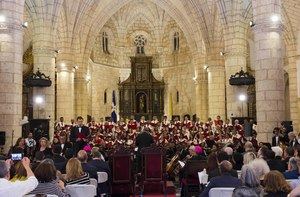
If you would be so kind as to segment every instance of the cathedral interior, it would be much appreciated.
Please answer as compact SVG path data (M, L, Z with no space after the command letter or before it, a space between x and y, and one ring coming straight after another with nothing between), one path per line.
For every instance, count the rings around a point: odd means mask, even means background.
M25 115L29 121L40 120L48 120L50 138L53 137L54 125L62 116L67 123L81 115L87 122L92 116L96 121L110 117L112 109L112 100L116 99L115 106L118 115L127 118L133 115L138 118L145 114L151 120L153 115L161 116L166 115L170 120L174 116L178 116L182 119L184 115L195 116L204 121L209 117L214 118L219 115L224 120L236 117L251 117L257 122L258 138L265 141L270 141L273 129L283 121L292 121L295 130L300 132L300 1L295 0L121 0L0 0L0 131L5 131L5 148L9 147L22 133L21 121ZM229 78L242 71L255 78L255 83L238 85L230 85ZM28 85L30 77L34 79L46 78L52 84L43 86Z

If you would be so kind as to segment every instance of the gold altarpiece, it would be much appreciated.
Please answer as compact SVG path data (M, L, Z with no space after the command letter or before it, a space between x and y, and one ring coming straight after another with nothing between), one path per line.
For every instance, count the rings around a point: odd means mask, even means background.
M131 73L128 79L120 83L119 84L120 99L119 100L120 112L120 116L124 118L130 118L133 114L138 121L142 115L147 119L151 119L155 115L159 120L164 114L164 87L165 85L163 81L159 81L155 79L152 73L152 56L138 55L131 58Z

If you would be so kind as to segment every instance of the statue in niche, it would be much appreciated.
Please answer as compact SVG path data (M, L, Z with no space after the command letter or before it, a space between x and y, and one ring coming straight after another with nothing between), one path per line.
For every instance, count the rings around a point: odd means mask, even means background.
M137 113L146 113L146 98L145 94L141 93L142 94L138 94L137 99Z

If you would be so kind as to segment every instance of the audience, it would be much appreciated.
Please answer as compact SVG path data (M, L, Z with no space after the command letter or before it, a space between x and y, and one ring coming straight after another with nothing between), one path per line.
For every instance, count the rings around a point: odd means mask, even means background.
M237 187L242 185L242 184L241 180L235 177L233 177L231 173L232 169L232 165L229 161L225 160L224 160L220 163L220 167L221 175L212 178L209 183L204 190L200 195L200 197L208 197L210 189L217 187Z
M233 196L238 197L256 197L256 196L258 197L262 195L263 188L260 185L260 181L256 176L252 168L248 165L244 165L242 168L241 172L241 176L242 186L240 187L235 188L234 193L233 191Z
M18 163L14 163L16 164L11 167L12 169L13 167L14 175L12 179L9 180L12 182L19 180L19 181L23 181L27 179L27 174L26 170L21 161L16 162Z
M250 168L252 168L254 172L256 177L261 181L263 180L265 175L270 171L270 169L267 163L264 159L260 158L257 158L255 159L248 164Z
M223 161L228 161L229 159L229 157L226 152L222 151L220 151L217 156L217 160L220 164ZM208 180L209 180L214 177L222 175L221 174L221 172L219 168L216 169L208 173ZM238 177L237 171L232 168L231 168L229 173L234 177Z
M57 179L57 174L55 166L49 162L41 162L37 167L34 172L35 175L38 180L38 186L32 191L28 194L45 194L56 195L59 197L64 197L69 195L65 192L65 190L64 183L60 180Z
M264 196L267 197L285 197L291 192L291 188L289 184L286 181L283 176L281 172L274 170L276 171L270 171L264 178L264 192L265 192Z
M53 154L52 158L55 166L57 170L58 170L62 173L65 173L66 159L65 157L61 156L62 152L62 149L60 145L54 145L52 149Z
M0 196L7 197L21 197L26 194L30 192L36 188L38 184L38 181L34 175L30 167L30 160L26 157L24 157L21 162L24 167L26 171L27 177L27 179L22 181L17 180L13 182L9 181L10 177L10 171L11 161L9 160L5 161L1 160L0 163Z
M280 155L276 157L276 153L275 152L271 150L267 150L266 155L266 160L268 165L271 171L272 170L276 170L282 173L286 170L285 169L284 165L281 160L281 155ZM273 150L277 150L279 149L275 149ZM273 148L275 148L274 146Z
M248 164L255 159L256 159L256 157L255 153L251 152L246 152L243 156L243 163L244 165Z
M93 166L88 163L87 164L88 157L87 152L83 150L80 150L77 154L77 158L81 163L81 164L83 171L89 174L90 178L93 178L98 179L97 173L97 169Z
M37 150L38 151L43 152L43 154L44 154L46 158L51 158L52 156L52 151L50 147L49 146L49 142L47 138L43 137L39 140L39 146Z
M298 158L292 157L289 160L288 166L288 170L285 172L283 174L286 180L287 179L298 179L298 178L300 175L298 169L299 171L297 164L297 160L299 160Z
M74 184L88 184L90 183L89 174L83 171L80 161L76 158L71 158L68 162L66 166L66 183L67 185Z

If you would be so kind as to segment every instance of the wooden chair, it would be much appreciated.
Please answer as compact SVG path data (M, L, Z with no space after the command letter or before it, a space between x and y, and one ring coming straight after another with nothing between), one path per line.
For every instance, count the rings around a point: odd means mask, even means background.
M158 147L154 145L152 145L152 146L144 148L141 150L142 162L142 167L141 182L140 182L142 193L147 193L150 191L155 193L158 192L162 193L161 192L165 194L166 190L166 174L165 169L166 171L165 154L164 150L162 147Z
M183 196L187 197L190 196L194 196L192 195L198 196L202 189L201 188L199 181L198 172L202 172L205 167L207 170L207 164L206 160L188 160L183 170L183 178L181 182L182 182L182 192Z
M112 179L111 190L112 196L130 196L130 194L134 194L135 190L134 189L134 180L132 172L132 165L133 159L130 150L126 149L123 147L119 147L111 154L110 165L111 163L112 175Z

